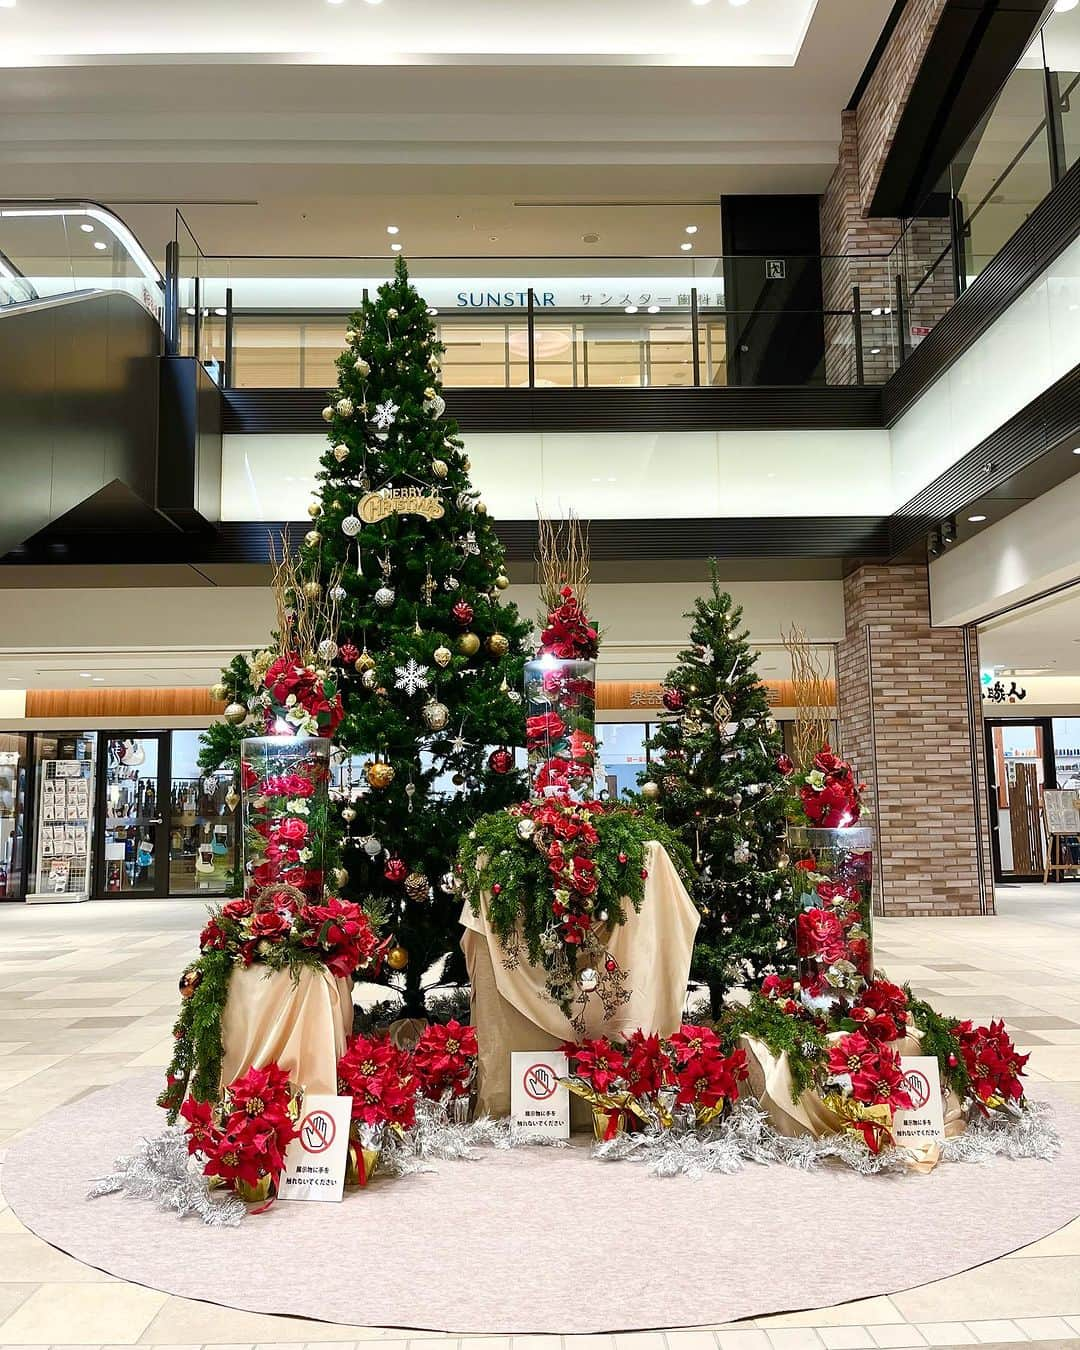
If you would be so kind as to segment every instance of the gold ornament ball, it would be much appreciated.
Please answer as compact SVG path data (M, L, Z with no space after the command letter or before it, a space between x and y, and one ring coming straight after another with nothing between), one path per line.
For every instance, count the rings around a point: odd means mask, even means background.
M375 661L367 650L365 649L355 661L355 669L360 673L373 669L375 665Z
M475 508L476 514L480 516L486 516L488 509L486 505L483 501L477 501Z
M306 598L310 600L317 600L321 595L321 586L319 582L314 580L309 580L303 584L303 593Z
M423 720L428 729L436 732L441 731L447 726L449 719L449 711L446 705L432 699L425 706L422 712Z
M338 867L333 869L331 874L334 885L338 888L342 888L348 883L349 877L348 871L342 867Z
M309 517L316 520L322 513L322 508L320 504L316 502L311 502L307 509Z
M435 476L440 479L445 479L448 475L449 467L446 461L439 459L432 460L432 471Z
M373 761L366 767L366 775L368 783L373 789L382 790L388 788L395 778L395 771L391 764L384 761Z
M219 682L210 687L209 693L212 699L217 702L222 702L226 700L228 693L225 685Z
M457 644L458 652L467 657L472 657L480 650L480 638L474 633L470 632L466 632L459 637Z
M498 633L494 633L488 637L485 643L488 653L497 658L501 658L507 654L509 650L509 642L505 635Z
M343 819L350 824L356 820L357 816L357 811L351 806L346 806L341 813Z
M510 582L510 578L506 575L501 573L496 576L494 584L499 591L507 589L511 583Z
M245 721L248 715L248 709L243 703L234 702L227 705L223 713L224 719L232 725L240 725Z
M660 794L660 786L654 781L651 780L644 783L641 788L642 796L651 801L657 799Z
M374 669L369 668L363 671L361 677L362 686L366 689L374 689L377 681L377 675Z
M322 536L319 531L313 529L305 534L304 541L307 546L311 548L315 547L321 542Z
M452 653L448 647L440 646L435 651L433 655L433 659L440 668L446 668L452 658Z
M406 948L396 946L391 948L387 954L387 964L393 971L402 971L407 967L409 960L409 954Z
M430 889L430 884L425 874L418 872L414 872L408 875L404 883L404 887L407 897L415 902L421 902L429 899Z

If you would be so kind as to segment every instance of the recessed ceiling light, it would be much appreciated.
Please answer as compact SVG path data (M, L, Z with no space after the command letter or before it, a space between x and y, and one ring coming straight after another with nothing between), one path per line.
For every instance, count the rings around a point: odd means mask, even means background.
M327 3L337 5L344 3L344 0L327 0Z
M429 315L437 316L439 312L437 307L429 306L427 311Z
M189 316L194 316L196 312L195 307L186 307L185 313Z
M711 0L691 0L691 4L698 6L703 6L708 4Z
M870 349L870 355L877 355L881 353L881 348L877 347Z
M680 246L681 251L688 251L692 250L693 245L689 242L683 242Z
M94 227L92 224L86 223L82 223L79 228L84 232L89 233L93 233Z
M91 678L91 672L79 672L80 678Z
M367 3L371 5L377 5L382 3L382 0L366 0Z
M109 246L103 241L95 240L93 245L95 249L102 251L106 250Z
M390 247L392 251L397 252L402 251L403 245L399 243L392 243Z
M740 7L748 3L750 0L728 0L728 3L733 7Z
M105 677L98 676L94 676L92 682L104 682Z
M227 317L227 308L218 307L214 309L214 315L221 317Z
M698 230L698 226L692 224L685 227L685 233L689 235L697 234Z
M0 8L14 9L16 5L16 0L0 0Z
M660 312L660 305L649 305L647 312L651 314L656 314Z
M967 518L970 523L979 523L983 522L988 518L983 514L972 514Z
M634 305L627 305L624 312L628 314L636 314L638 311L638 306Z
M1067 12L1076 8L1080 0L1056 0L1054 7L1054 12Z
M1080 445L1072 450L1072 454L1080 456Z
M398 226L394 225L388 225L386 228L386 232L390 235L396 235L400 232Z

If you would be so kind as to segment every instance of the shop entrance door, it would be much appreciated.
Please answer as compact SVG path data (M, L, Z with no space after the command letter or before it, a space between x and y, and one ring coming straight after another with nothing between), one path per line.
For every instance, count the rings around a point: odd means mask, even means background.
M990 815L995 881L1042 881L1046 842L1043 824L1042 797L1044 789L1056 787L1053 735L1050 718L989 720L985 721Z
M168 895L169 863L167 813L170 774L168 733L126 733L102 734L100 746L97 858L95 895L99 898L159 898Z

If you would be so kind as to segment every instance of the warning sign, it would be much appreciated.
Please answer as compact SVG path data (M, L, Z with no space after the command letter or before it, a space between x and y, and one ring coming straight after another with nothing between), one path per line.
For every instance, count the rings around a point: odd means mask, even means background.
M944 1138L944 1117L939 1064L934 1056L901 1056L901 1069L904 1076L904 1086L912 1101L912 1109L900 1108L894 1112L894 1135L898 1145L920 1145Z
M340 1201L343 1195L352 1104L351 1097L325 1094L309 1094L304 1097L298 1137L288 1146L279 1191L280 1200Z
M513 1052L511 1056L511 1123L514 1130L531 1133L540 1133L556 1138L569 1138L569 1092L559 1081L569 1072L566 1056L560 1052Z

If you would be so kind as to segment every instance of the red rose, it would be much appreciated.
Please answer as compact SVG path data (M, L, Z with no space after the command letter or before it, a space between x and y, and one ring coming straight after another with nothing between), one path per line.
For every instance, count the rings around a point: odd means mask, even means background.
M215 919L211 918L201 932L199 941L201 950L223 950L227 947L228 941L226 934L220 927Z
M278 839L301 846L307 838L309 832L307 822L299 817L289 817L282 821L277 828Z
M248 761L242 761L241 766L241 782L242 786L245 790L253 787L258 780L258 774Z
M822 960L828 965L843 958L847 951L843 927L838 917L831 911L815 908L800 912L796 925L797 947L799 955L805 958Z
M222 918L238 921L251 915L253 911L253 902L247 899L239 898L227 902L222 909Z
M532 748L548 742L557 740L563 736L566 730L566 725L560 716L553 712L528 717L526 721L526 731L527 745Z
M293 772L282 776L280 782L283 795L293 798L307 798L313 795L315 787L312 781L300 773Z
M291 925L289 919L274 910L265 910L253 915L250 924L250 932L252 937L258 939L280 937L289 931Z

